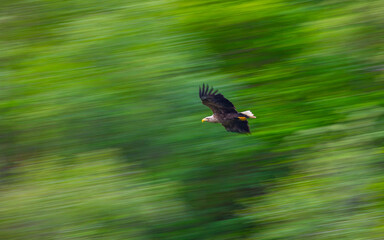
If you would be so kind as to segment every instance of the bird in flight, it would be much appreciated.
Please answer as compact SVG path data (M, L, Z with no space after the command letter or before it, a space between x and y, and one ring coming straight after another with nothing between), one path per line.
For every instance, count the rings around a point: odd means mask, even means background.
M230 132L245 133L250 133L247 118L256 118L251 111L237 112L233 104L222 95L223 94L218 93L218 90L215 90L207 85L203 84L203 86L199 88L199 96L203 104L209 107L212 111L213 115L203 118L201 122L207 122L220 123L224 126L226 130Z

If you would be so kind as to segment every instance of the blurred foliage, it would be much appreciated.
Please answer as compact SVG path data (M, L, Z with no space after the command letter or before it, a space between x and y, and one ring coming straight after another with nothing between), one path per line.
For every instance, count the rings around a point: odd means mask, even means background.
M384 229L382 196L384 192L382 168L383 148L377 143L382 143L384 138L384 128L383 124L384 114L384 108L353 112L346 120L333 125L302 131L289 138L288 149L300 152L300 158L293 160L294 169L290 176L279 179L278 184L270 189L270 193L260 198L244 201L251 206L251 210L244 211L244 215L263 226L257 229L257 233L253 237L261 239L382 239Z
M17 0L0 2L0 77L0 239L9 239L309 239L383 239L384 190L383 157L384 150L383 27L384 2L379 0L363 1L306 0L158 1L70 1ZM211 114L198 98L198 85L207 83L217 88L241 110L251 110L258 118L249 122L253 135L247 136L228 133L218 124L201 124L200 119Z

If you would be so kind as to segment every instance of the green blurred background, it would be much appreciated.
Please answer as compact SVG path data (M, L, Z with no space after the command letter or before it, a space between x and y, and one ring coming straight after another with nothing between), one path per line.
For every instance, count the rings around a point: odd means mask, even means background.
M383 49L384 1L378 0L240 0L236 1L196 0L142 0L81 1L16 0L0 2L0 239L120 239L211 240L248 239L289 240L312 239L384 240L384 106ZM252 136L227 133L219 124L200 123L202 118L211 114L210 110L199 101L198 88L204 82L217 88L242 111L250 109L258 118L250 121Z

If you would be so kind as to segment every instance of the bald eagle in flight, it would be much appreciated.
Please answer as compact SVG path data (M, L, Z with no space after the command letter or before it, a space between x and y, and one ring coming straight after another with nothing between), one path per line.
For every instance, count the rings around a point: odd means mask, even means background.
M203 86L199 88L199 95L201 100L203 104L209 107L212 111L213 115L203 118L201 122L207 122L220 123L224 126L227 131L231 132L246 133L250 133L247 118L256 118L251 111L237 112L233 104L221 94L216 92L219 90L215 90L207 85L203 84Z

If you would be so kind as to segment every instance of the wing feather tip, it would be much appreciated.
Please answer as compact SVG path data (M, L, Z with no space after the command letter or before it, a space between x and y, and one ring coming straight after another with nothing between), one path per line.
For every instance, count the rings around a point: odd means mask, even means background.
M218 95L219 90L214 88L215 87L210 87L209 84L202 83L204 84L201 86L199 86L199 96L200 98L204 96L211 95L209 96L214 96Z
M204 95L205 84L203 82L202 89L202 95Z

